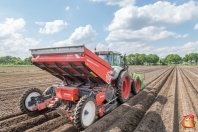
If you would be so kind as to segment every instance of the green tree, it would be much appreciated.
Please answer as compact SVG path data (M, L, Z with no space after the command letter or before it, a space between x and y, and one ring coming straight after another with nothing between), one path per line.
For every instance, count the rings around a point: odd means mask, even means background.
M171 63L178 64L182 61L182 58L177 54L170 54L166 56L165 58L166 62L168 62L169 65Z
M174 54L173 56L173 60L174 64L178 64L181 63L182 59L183 58L178 55L179 54Z
M32 57L29 57L24 59L24 64L27 65L31 65L33 63L31 61Z
M191 53L188 55L190 58L191 63L195 62L197 65L198 59L198 53Z
M194 53L194 60L197 65L198 62L198 53Z
M7 65L19 65L23 64L23 60L20 60L22 59L18 57L6 56L2 56L4 57L0 57L0 64Z
M0 57L0 64L3 65L31 65L31 57L25 58L23 61L22 59L18 57L8 56L2 56L4 57Z
M157 64L158 60L159 62L159 57L155 54L149 54L148 56L147 54L146 61L150 64Z
M128 64L135 64L133 60L134 56L134 54L130 54L127 56L127 60Z
M140 64L140 61L138 57L139 55L137 52L136 54L132 54L128 55L128 60L129 64L138 65Z
M166 65L166 62L165 58L161 58L159 62L160 62L161 65Z
M146 55L144 54L139 54L137 57L141 65L142 64L143 65L146 61Z
M188 62L189 60L188 54L186 54L183 58L182 60L185 62Z
M189 53L191 54L186 54L184 58L183 57L183 61L188 62L189 62L191 65L194 61L197 65L198 61L198 53Z

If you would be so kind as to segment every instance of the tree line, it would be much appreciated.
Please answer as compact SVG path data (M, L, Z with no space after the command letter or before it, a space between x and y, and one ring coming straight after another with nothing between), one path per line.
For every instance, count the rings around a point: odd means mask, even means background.
M25 58L23 61L20 57L6 56L2 56L4 57L0 57L0 65L31 65L31 57Z
M150 55L135 53L137 54L130 54L127 56L127 60L128 64L134 65L138 65L151 64L155 64L159 61L159 57L155 54L148 54Z
M172 64L197 64L198 62L198 53L191 53L187 54L183 57L182 57L177 54L170 54L168 55L164 58L160 58L158 55L154 54L147 54L149 55L144 54L140 54L136 53L137 54L130 54L127 56L127 60L128 64L133 65L152 65L159 64L163 65Z
M127 57L127 63L131 65L154 65L159 64L163 65L170 64L198 64L198 53L191 53L187 54L183 57L182 57L177 54L170 54L165 57L166 58L161 58L157 55L155 54L151 54L145 55L147 54L141 54L138 53L134 54L129 54ZM19 57L7 56L2 56L4 57L0 57L0 65L32 65L31 61L31 57L28 57L23 60Z

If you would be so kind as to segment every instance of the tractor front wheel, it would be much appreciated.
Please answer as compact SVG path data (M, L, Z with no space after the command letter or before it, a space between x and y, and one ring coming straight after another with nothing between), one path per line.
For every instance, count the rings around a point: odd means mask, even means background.
M96 114L96 103L95 99L87 95L86 95L82 97L81 98L78 102L75 109L74 108L73 117L73 121L74 125L77 129L82 130L86 128L92 124L94 122Z
M132 83L132 93L136 95L137 94L139 93L141 85L141 82L139 78L140 77L136 77Z
M19 100L20 106L20 110L24 113L26 113L35 111L37 110L33 109L35 106L35 105L30 106L29 107L28 102L31 101L31 97L34 97L42 95L42 91L40 89L36 88L30 88L26 90L25 90L21 96Z
M118 100L122 103L126 102L129 98L130 97L131 89L131 82L128 71L122 71L120 75L119 76L118 80L117 89Z

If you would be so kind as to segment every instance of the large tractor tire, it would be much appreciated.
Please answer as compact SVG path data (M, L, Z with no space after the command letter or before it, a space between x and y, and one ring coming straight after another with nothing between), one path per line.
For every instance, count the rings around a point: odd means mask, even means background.
M118 78L117 90L118 100L122 103L126 102L129 98L130 97L131 89L131 82L128 71L122 71Z
M140 81L139 77L136 77L132 83L132 93L136 95L137 94L139 93L141 86L141 79Z
M87 95L86 95L82 97L81 98L78 102L75 109L74 108L73 117L73 122L75 127L80 130L83 130L89 126L95 121L96 111L96 103L95 99Z
M31 109L36 106L35 105L29 106L28 107L28 102L31 101L31 97L34 97L42 95L42 91L40 89L36 88L30 88L26 90L25 90L21 96L19 100L20 105L20 109L23 113L27 113L32 112L37 110L33 109L35 110Z

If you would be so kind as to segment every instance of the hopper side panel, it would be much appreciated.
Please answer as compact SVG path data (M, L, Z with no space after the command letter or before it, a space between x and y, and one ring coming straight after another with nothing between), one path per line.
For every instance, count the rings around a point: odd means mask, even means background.
M108 83L108 80L107 82L106 77L111 68L110 64L108 63L104 60L99 57L95 54L89 50L85 48L85 65L91 69L95 74L101 78L106 82Z

